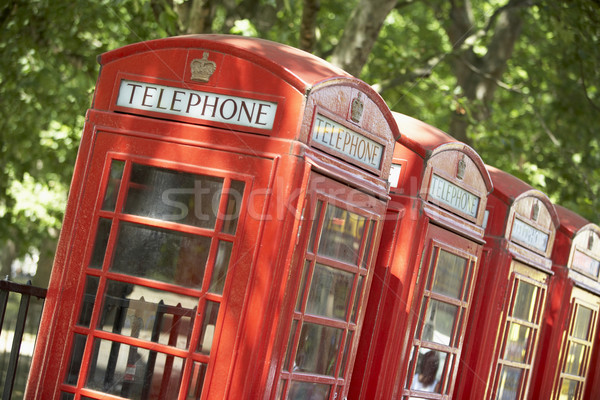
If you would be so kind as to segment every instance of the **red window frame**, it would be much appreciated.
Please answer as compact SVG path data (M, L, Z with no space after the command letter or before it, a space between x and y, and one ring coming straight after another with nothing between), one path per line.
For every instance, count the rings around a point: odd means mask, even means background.
M164 355L167 359L165 368L172 364L173 357L181 359L183 370L180 381L179 398L186 398L188 389L193 390L190 386L199 382L190 382L193 372L202 364L208 364L202 375L207 391L223 327L223 320L228 308L236 307L235 313L239 314L239 305L230 306L227 294L234 285L245 289L245 282L234 283L242 268L247 273L250 266L237 264L233 260L247 257L238 253L248 252L255 243L245 243L244 232L251 226L258 230L255 225L260 223L260 218L245 218L249 207L257 208L257 195L251 201L247 198L253 188L268 187L268 178L260 176L264 159L220 152L222 165L210 165L211 150L181 144L167 143L154 140L130 137L126 139L109 131L99 131L96 140L96 148L87 174L102 172L98 191L91 187L85 189L82 204L94 204L88 238L75 238L86 245L81 257L83 261L76 298L78 303L73 314L68 337L64 338L70 361L76 335L86 339L76 381L67 383L69 369L68 362L62 364L60 389L62 399L96 398L117 399L121 397L85 387L95 340L106 340ZM234 234L222 232L223 219L218 216L213 230L126 213L122 211L127 191L130 186L129 177L133 163L194 174L223 178L223 184L218 210L219 216L227 215L228 196L231 180L244 182L244 193L239 208L237 227ZM182 287L176 284L109 270L116 242L119 225L126 223L212 238L201 288ZM193 323L187 348L179 348L171 342L164 344L123 335L96 328L102 311L104 290L109 279L182 296L197 298L197 305L191 319ZM217 253L217 248L221 242L233 243L226 282L221 294L209 293L208 288ZM196 350L204 317L205 304L209 301L221 303L210 353L205 355ZM102 210L102 203L110 178L110 168L113 160L126 162L114 211ZM113 221L102 267L98 269L89 266L95 244L96 230L101 219ZM78 323L78 319L84 306L85 284L86 277L93 277L99 280L90 322L86 327ZM161 147L161 160L153 157L157 146ZM245 171L256 175L241 174L234 171ZM206 392L199 392L194 398L199 398Z
M418 398L423 399L447 399L452 396L466 327L473 293L474 281L477 272L480 246L468 239L434 225L429 225L427 236L425 241L426 245L419 270L416 284L418 288L412 309L413 327L409 347L405 378L399 391L402 399ZM424 340L423 335L426 324L425 320L429 306L433 300L457 308L456 318L453 322L448 344ZM459 293L459 297L455 298L447 294L436 292L433 287L437 271L440 252L443 251L465 260L465 268ZM420 357L431 351L446 354L442 368L441 378L433 391L412 389L417 371L417 362Z
M385 210L385 202L318 174L312 173L308 187L306 203L303 212L303 223L300 228L299 239L295 255L302 278L294 289L296 294L291 326L287 338L285 356L277 378L278 386L275 399L289 399L291 384L305 384L309 390L320 385L329 386L327 397L317 398L341 399L349 386L349 375L351 371L359 337L363 311L372 274L372 265L376 256L375 247L380 221ZM360 242L355 264L322 255L319 247L326 222L327 209L331 206L364 218L364 230ZM294 364L296 359L302 328L310 324L327 328L340 329L342 333L335 357L335 364L331 375L299 371L294 371ZM316 265L328 267L340 272L353 275L350 295L346 301L345 318L334 318L307 312L307 302L312 286Z

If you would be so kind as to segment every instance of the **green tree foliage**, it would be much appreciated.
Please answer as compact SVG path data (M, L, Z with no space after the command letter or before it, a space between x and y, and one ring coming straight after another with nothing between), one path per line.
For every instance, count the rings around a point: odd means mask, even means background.
M129 43L186 33L229 33L261 37L303 48L325 59L336 60L378 90L393 110L419 118L473 145L485 161L516 175L548 194L553 199L595 222L600 222L600 139L597 126L600 107L600 3L596 0L557 1L553 0L399 0L395 3L383 0L222 0L8 0L0 5L0 252L17 256L33 248L48 247L46 241L57 236L86 109L90 107L98 69L96 55ZM391 12L377 12L392 5Z

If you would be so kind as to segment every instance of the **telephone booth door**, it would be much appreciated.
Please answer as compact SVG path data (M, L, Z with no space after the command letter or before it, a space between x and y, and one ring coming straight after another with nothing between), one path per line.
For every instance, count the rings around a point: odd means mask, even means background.
M547 304L548 286L552 274L550 257L559 220L555 208L546 195L517 178L494 167L487 166L495 189L488 198L487 209L488 216L485 237L484 256L476 283L472 312L469 319L459 374L461 378L456 387L455 396L459 399L465 398L480 399L526 399L529 392L533 365L538 349L543 313Z
M552 269L554 273L550 281L548 303L544 315L541 333L541 344L544 350L538 353L534 367L533 392L529 398L533 400L540 398L567 400L580 400L585 398L586 389L589 397L590 388L597 387L592 370L598 362L594 357L598 340L598 321L600 306L600 229L572 211L558 205L556 207L560 220L560 227L557 231L556 244L552 255L553 261Z
M221 343L221 337L236 335L239 319L231 318L240 313L242 305L238 293L244 293L248 281L251 258L260 221L251 217L254 210L261 210L264 197L250 195L267 187L268 179L260 174L270 162L259 157L244 156L197 147L129 137L106 130L98 132L89 171L103 171L99 174L87 173L88 186L81 196L79 213L75 236L88 234L85 248L73 254L70 263L83 266L85 285L78 285L74 282L62 289L75 306L56 317L68 320L73 333L65 336L56 346L67 346L68 363L63 363L64 367L51 372L45 383L49 391L55 385L60 387L62 400L118 397L133 399L178 399L199 398L210 390L212 370L226 368L233 358L230 348L215 350ZM218 169L203 164L218 156L227 167ZM162 150L159 158L152 152L158 146Z
M417 283L421 291L420 304L414 304L411 318L416 320L410 353L410 359L406 381L402 386L401 399L437 399L452 393L460 359L460 354L472 293L472 289L478 257L481 251L481 245L433 225L429 225L422 261Z
M360 333L357 328L362 317L372 270L375 247L379 240L378 227L385 211L386 203L355 189L350 188L320 174L311 173L294 262L297 268L301 270L301 280L296 283L291 325L288 332L281 337L287 338L285 356L280 368L277 399L341 399L346 396L352 368L349 362L356 350Z
M572 292L569 304L569 313L564 337L560 352L560 359L557 372L557 380L553 392L553 398L564 400L576 400L583 399L586 384L592 385L596 382L587 379L590 366L594 361L591 357L598 324L598 316L600 305L600 296L575 287Z

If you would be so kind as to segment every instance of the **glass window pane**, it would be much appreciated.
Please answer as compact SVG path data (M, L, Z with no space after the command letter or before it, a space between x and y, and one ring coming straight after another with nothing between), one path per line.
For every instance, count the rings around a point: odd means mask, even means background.
M374 229L376 225L376 221L371 221L366 242L365 249L363 257L361 264L361 268L366 268L369 256L372 251L371 247L373 238Z
M134 400L139 400L153 398L166 398L173 399L178 397L184 363L182 358L176 357L106 340L96 339L88 376L86 384L87 388Z
M124 208L125 213L180 223L204 228L213 229L215 225L223 183L223 178L193 174L161 168L137 164L133 164L126 201Z
M363 236L366 218L328 203L327 207L320 240L319 243L318 254L327 257L354 265L358 265L358 258L360 246Z
M511 323L506 341L506 346L504 351L503 360L525 363L526 359L530 334L531 336L531 329L525 326L515 323Z
M189 347L189 338L194 320L198 300L194 298L127 283L115 281L108 281L105 292L101 317L98 323L98 329L132 337L185 349Z
M506 366L502 366L500 377L498 390L496 400L518 400L520 382L523 376L523 370L518 368L510 367Z
M310 265L310 261L306 260L304 264L301 281L300 286L297 297L296 302L295 310L299 312L301 311L301 308L303 304L302 302L304 294L305 287Z
M343 330L337 328L309 323L305 323L302 327L297 352L295 359L294 371L305 372L333 376L336 362L338 358Z
M315 238L321 213L323 202L319 200L317 203L314 213L312 224L311 232L309 240L309 247L308 245L309 252L314 253Z
M245 185L243 181L232 180L230 188L228 192L227 206L226 215L221 216L224 221L222 231L229 234L235 234L237 228L237 224L239 219L240 209L243 197Z
M125 162L118 160L113 160L111 166L108 183L107 184L103 202L102 206L102 210L109 211L114 211L115 209L119 189L122 178Z
M284 364L283 365L283 369L284 371L288 371L290 366L289 364L290 362L290 358L292 350L293 340L296 333L296 330L298 322L297 320L293 320L288 341L287 347Z
M220 306L220 303L212 301L206 301L202 326L202 328L198 345L198 351L203 354L209 355L211 350Z
M352 323L356 323L357 313L358 315L359 302L361 298L362 294L363 284L364 280L364 276L360 275L358 278L357 288L355 296L354 301L351 318Z
M312 279L309 291L309 295L306 308L306 312L312 314L332 318L336 318L345 320L348 308L348 302L351 294L354 274L320 264L316 264L314 270Z
M447 353L433 350L424 349L420 349L417 360L417 366L412 381L410 389L436 393L441 393L441 385L440 383L447 357Z
M433 283L432 291L454 298L459 299L461 298L461 292L465 275L467 260L454 254L448 252L444 250L440 250L438 258L437 266Z
M230 242L220 240L212 275L210 286L208 291L217 294L222 294L224 288L228 270L233 244Z
M581 366L583 362L585 354L585 346L581 344L570 342L569 346L569 350L567 356L563 372L573 375L580 375Z
M290 388L288 394L287 399L292 400L325 400L329 398L331 387L330 385L310 382L294 381L290 383Z
M516 296L512 314L514 317L525 321L534 322L534 314L538 291L538 287L523 281L518 281L517 293Z
M342 353L342 361L339 373L338 376L343 377L345 372L346 364L348 357L354 334L354 332L349 330L347 339L345 343L343 355Z
M202 392L203 385L208 365L204 363L198 362L194 362L193 365L188 387L188 392L185 400L200 400Z
M588 335L590 331L590 324L592 320L593 311L590 309L582 306L578 306L572 336L584 340L588 340Z
M94 246L92 254L89 265L90 269L91 268L101 269L102 267L108 242L109 238L110 231L112 223L112 220L104 218L100 218L98 224Z
M74 334L69 365L65 379L65 383L71 385L77 385L77 381L79 376L87 336L79 334Z
M83 299L79 318L78 325L86 327L89 327L90 323L98 287L99 281L98 277L91 276L87 276L86 279L85 292L83 295Z
M572 400L576 399L577 391L579 385L577 381L567 379L563 379L560 390L559 396L559 400Z
M453 330L458 312L458 307L432 299L430 299L425 319L425 324L423 331L422 340L428 341L450 346L452 342Z
M201 288L210 247L211 238L162 229L149 227L137 224L124 222L120 224L115 253L113 259L111 269L112 271L140 277L152 279L183 286Z

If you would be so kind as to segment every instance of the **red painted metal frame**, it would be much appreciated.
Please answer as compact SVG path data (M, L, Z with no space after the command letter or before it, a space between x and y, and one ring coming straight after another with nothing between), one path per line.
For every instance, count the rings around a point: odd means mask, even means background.
M549 258L558 221L558 217L553 205L545 194L536 190L521 180L503 171L487 166L495 189L488 197L488 218L485 237L486 241L476 287L473 309L469 319L468 332L459 370L460 379L456 387L455 398L459 399L466 398L476 399L495 398L496 377L499 372L498 362L502 357L502 345L508 333L505 329L508 314L516 294L513 288L518 279L524 279L514 272L512 265L515 259L537 271L541 271L547 275L546 279L539 284L546 285L551 274L551 262ZM548 225L538 227L550 236L547 250L541 254L511 242L510 236L513 220L519 215L529 223L537 224L520 208L531 207L527 202L538 202L549 216ZM528 380L523 390L527 389Z
M343 183L343 187L358 189L375 200L387 203L387 177L391 163L394 140L400 136L396 123L382 98L363 82L311 55L290 47L262 40L224 35L192 35L133 44L99 56L101 70L91 110L88 114L71 186L70 194L32 366L33 373L26 394L27 399L57 399L61 388L82 395L101 395L81 387L61 386L69 360L68 352L73 332L90 333L98 337L118 339L111 333L76 326L79 303L84 290L85 273L98 276L112 276L110 272L86 270L85 262L93 245L93 230L100 212L101 190L107 179L106 154L192 172L211 171L220 176L237 177L250 185L242 208L243 232L239 232L239 256L223 299L224 311L219 314L219 336L215 337L203 399L244 398L269 398L275 395L278 371L285 349L281 333L289 328L292 317L290 310L299 271L292 263L310 176L312 170ZM115 102L120 80L124 78L189 90L269 101L278 104L272 130L178 117L116 106ZM325 110L350 129L373 136L383 147L381 168L376 172L349 163L338 155L310 148L312 122L317 109ZM202 83L190 79L190 60L203 57L205 51L217 65L217 72ZM200 293L140 278L130 278L132 282L169 290L186 295ZM161 351L193 360L206 359L166 345L156 345ZM358 97L363 101L364 111L359 122L351 118L351 102ZM138 339L118 337L120 341L147 348L148 344ZM358 313L362 319L367 294ZM356 346L348 359L350 372ZM356 327L356 343L361 327L359 321ZM190 366L186 366L184 378L189 377ZM381 227L379 223L375 236L378 240ZM384 218L382 210L374 219ZM340 393L347 391L347 380ZM199 230L177 227L190 232Z
M593 280L570 268L570 261L579 235L594 235L597 240L600 236L600 229L576 213L561 206L556 206L560 221L552 257L554 274L549 285L550 296L545 314L540 345L545 350L539 353L534 365L534 375L532 392L529 398L533 400L541 398L555 399L559 397L560 383L560 376L566 362L567 340L572 328L574 312L578 304L583 304L595 312L595 322L591 328L595 330L583 360L581 374L585 379L583 385L573 399L595 399L598 392L596 382L598 363L598 347L600 343L598 329L598 311L600 307L600 285L597 278Z
M400 114L393 113L402 136L396 145L392 162L401 168L399 182L391 182L391 199L388 207L371 290L348 399L401 398L409 367L411 349L424 291L425 280L430 266L425 262L431 250L430 241L437 241L466 254L473 263L473 273L470 278L467 303L470 303L474 279L483 241L483 221L487 195L492 189L491 180L480 157L469 147L428 124ZM469 186L465 177L464 189L481 197L476 217L469 217L433 199L428 193L428 186L434 171L455 179L459 153L467 162L470 182L478 182L479 187ZM448 379L450 399L457 371L458 358ZM457 338L455 355L460 356L465 325L464 323ZM443 398L439 395L431 398Z

